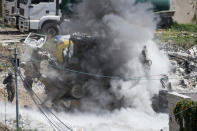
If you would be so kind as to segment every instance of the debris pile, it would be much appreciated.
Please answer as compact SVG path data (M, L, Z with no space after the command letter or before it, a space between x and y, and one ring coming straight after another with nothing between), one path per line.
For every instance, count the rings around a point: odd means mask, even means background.
M171 71L169 74L169 78L173 85L173 90L180 91L180 92L184 90L185 91L196 91L197 83L196 81L197 77L197 53L196 46L193 47L189 49L185 49L180 47L176 45L170 44L166 44L162 46L161 45L161 49L165 50L167 55L169 56L170 60L172 66Z

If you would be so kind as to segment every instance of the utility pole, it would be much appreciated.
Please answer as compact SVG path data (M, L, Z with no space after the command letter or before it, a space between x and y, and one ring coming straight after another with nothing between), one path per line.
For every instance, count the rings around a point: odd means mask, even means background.
M17 73L18 69L18 65L17 61L18 63L17 58L17 50L16 47L14 51L15 61L15 77L16 91L16 130L20 129L19 128L19 121L18 116L19 112L18 103L18 93L17 80Z

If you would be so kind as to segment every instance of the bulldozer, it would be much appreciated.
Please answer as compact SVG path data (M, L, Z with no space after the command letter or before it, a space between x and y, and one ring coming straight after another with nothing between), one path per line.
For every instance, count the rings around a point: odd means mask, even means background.
M82 100L92 99L96 104L100 99L94 96L101 92L102 92L112 100L107 103L100 106L106 109L112 110L119 107L123 99L117 99L110 89L110 79L119 79L119 77L112 78L114 68L105 67L102 59L99 52L104 48L100 46L103 40L100 37L83 34L75 33L71 35L64 36L63 40L56 38L53 40L46 40L47 36L31 33L26 39L24 43L25 50L22 56L23 64L22 68L26 71L24 73L25 77L24 82L24 86L27 90L31 92L34 79L38 79L44 84L47 97L43 103L51 102L54 108L61 107L64 109L80 108L81 99ZM94 86L90 86L86 84L91 82L97 84ZM49 50L49 45L51 46ZM43 62L45 63L43 67Z

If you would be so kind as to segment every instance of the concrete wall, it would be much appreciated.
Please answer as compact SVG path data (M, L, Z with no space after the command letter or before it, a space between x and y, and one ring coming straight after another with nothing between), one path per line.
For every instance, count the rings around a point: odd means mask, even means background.
M173 115L173 110L177 102L183 99L191 99L190 97L185 95L179 94L175 92L172 92L168 94L168 108L169 112L168 110L169 114L169 131L179 131L179 126L175 120L174 113Z
M185 24L192 23L196 23L196 20L193 19L196 17L197 13L197 0L171 0L171 10L175 10L176 11L174 16L173 19L179 23Z

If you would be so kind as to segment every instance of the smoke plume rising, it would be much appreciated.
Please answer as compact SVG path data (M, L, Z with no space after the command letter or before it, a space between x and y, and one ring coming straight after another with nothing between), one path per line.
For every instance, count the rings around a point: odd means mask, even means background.
M88 91L86 96L81 101L80 111L72 113L64 113L73 125L82 127L89 131L96 130L158 130L166 126L167 126L167 115L155 113L152 108L152 104L151 100L154 95L157 94L161 87L158 76L152 78L152 75L166 74L169 69L169 62L167 57L161 52L153 41L154 34L156 29L156 24L154 12L151 10L152 5L148 3L135 4L134 0L85 0L74 9L77 16L77 18L72 20L68 23L62 25L66 32L81 32L93 35L100 39L99 44L95 47L83 53L83 59L77 58L76 59L82 71L99 75L120 76L120 79L111 79L88 77L74 73L67 72L65 75L65 83L69 82L81 86ZM142 63L140 59L142 50L144 45L146 45L148 50L148 57L153 61L150 69L146 68ZM117 109L110 112L113 109Z
M114 101L119 101L114 105L119 106L135 108L147 113L154 113L151 106L151 99L153 95L158 93L159 89L161 88L159 80L150 80L154 79L151 75L167 73L169 64L167 57L160 52L157 46L153 41L154 33L156 29L156 23L157 25L156 17L151 9L152 9L152 5L148 3L135 4L135 0L85 0L75 8L77 18L64 25L65 31L76 32L83 32L89 34L93 34L100 37L101 41L95 50L93 49L86 53L85 59L79 63L82 69L88 72L102 75L121 76L121 79L111 79L110 82L107 80L91 78L82 86L90 92L91 97L85 98L83 100L82 108L98 111L98 107L103 108L110 104L114 104ZM147 69L140 60L142 50L144 45L146 45L148 49L148 56L152 61L151 69ZM107 92L103 87L108 81L110 84L110 88ZM77 79L73 82L77 83Z

